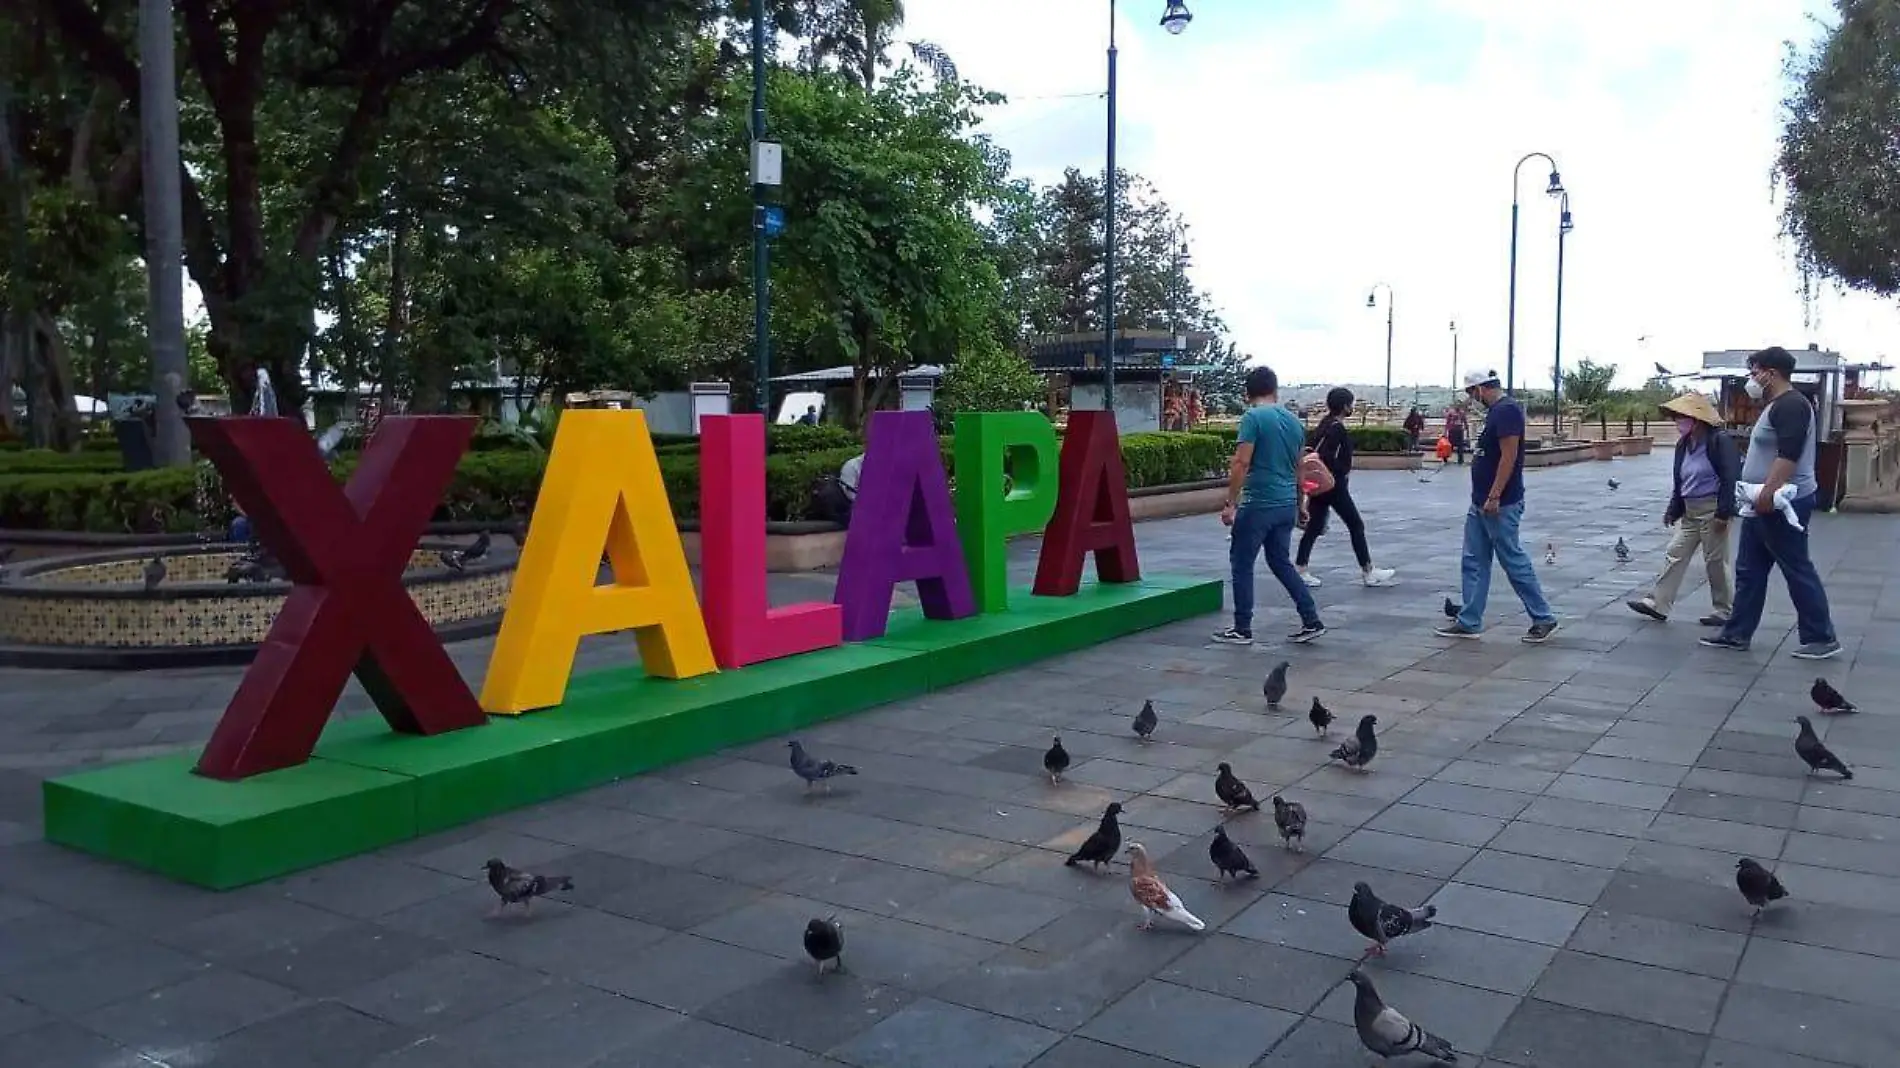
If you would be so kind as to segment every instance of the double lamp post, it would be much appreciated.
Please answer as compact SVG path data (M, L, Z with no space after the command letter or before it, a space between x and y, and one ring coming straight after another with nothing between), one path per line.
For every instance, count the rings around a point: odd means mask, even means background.
M1556 275L1554 359L1553 368L1553 434L1561 434L1561 398L1562 394L1561 363L1563 285L1565 240L1574 227L1568 192L1564 186L1555 160L1545 152L1531 152L1522 157L1514 168L1511 217L1510 265L1506 390L1510 390L1514 384L1518 241L1520 210L1519 190L1522 166L1533 159L1542 159L1550 168L1545 194L1559 201L1558 240Z

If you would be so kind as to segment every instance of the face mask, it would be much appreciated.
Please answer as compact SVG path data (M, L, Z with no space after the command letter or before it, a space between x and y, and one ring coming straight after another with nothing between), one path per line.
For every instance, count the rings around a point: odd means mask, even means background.
M1750 398L1756 401L1760 401L1763 397L1765 392L1764 388L1760 382L1751 377L1745 382L1744 387L1745 391Z
M1679 431L1679 435L1684 438L1689 437L1698 422L1690 417L1678 417L1675 421Z

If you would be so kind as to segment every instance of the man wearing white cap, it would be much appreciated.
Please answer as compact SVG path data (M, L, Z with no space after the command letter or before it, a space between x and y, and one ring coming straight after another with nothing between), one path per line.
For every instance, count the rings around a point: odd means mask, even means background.
M1523 444L1526 422L1522 408L1504 391L1494 370L1473 370L1464 376L1465 393L1488 409L1472 463L1472 494L1463 532L1462 583L1463 606L1456 618L1435 630L1440 636L1474 640L1481 634L1494 557L1503 570L1533 623L1520 640L1528 644L1542 644L1558 629L1558 621L1543 595L1529 556L1520 543L1519 530L1524 508Z

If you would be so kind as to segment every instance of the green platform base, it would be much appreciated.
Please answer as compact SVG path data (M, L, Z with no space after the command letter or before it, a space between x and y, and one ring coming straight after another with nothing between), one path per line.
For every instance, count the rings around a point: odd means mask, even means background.
M492 717L487 726L428 738L394 734L378 716L332 723L307 764L231 784L191 775L195 753L159 758L84 772L44 783L46 839L214 890L238 887L439 831L736 745L1014 668L1146 629L1220 610L1221 583L1151 576L1126 586L1086 584L1074 598L1037 598L1025 588L1012 590L1008 612L945 622L924 620L916 608L895 613L886 637L680 682L649 678L637 664L575 677L562 706L518 717Z

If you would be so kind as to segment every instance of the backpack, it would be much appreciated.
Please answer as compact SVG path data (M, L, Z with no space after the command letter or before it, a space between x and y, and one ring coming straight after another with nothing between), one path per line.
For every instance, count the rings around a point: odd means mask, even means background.
M1309 496L1321 495L1332 491L1335 486L1335 477L1314 449L1305 450L1300 458L1298 466L1298 476L1302 487Z

